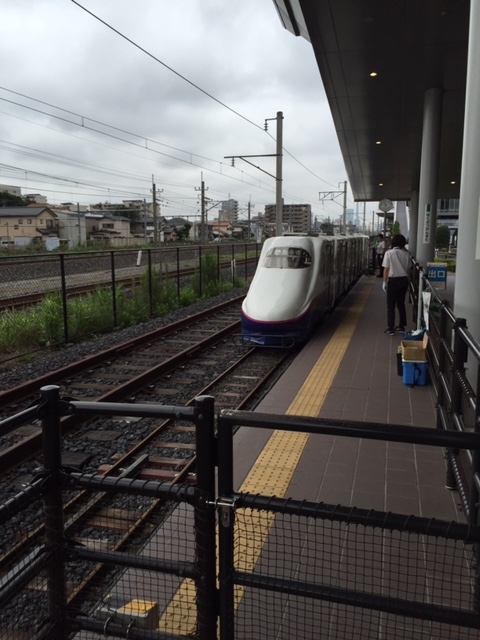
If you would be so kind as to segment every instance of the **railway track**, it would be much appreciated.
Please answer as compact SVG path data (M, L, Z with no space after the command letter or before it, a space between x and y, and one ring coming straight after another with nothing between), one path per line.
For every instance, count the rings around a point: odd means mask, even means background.
M56 370L0 392L1 419L12 415L35 401L42 386L53 384L60 386L63 393L81 400L118 402L129 398L175 368L181 366L195 354L219 342L226 336L235 334L239 329L240 305L243 296L232 300L184 319L154 330ZM30 424L15 431L6 424L0 434L0 468L6 471L40 450L40 428ZM62 422L63 432L67 433L78 421L75 416L68 416ZM8 432L8 439L3 438Z
M5 416L22 410L38 398L39 388L49 384L59 385L62 398L83 401L158 403L188 406L200 395L213 395L219 408L244 408L254 403L264 387L286 366L290 352L279 349L255 349L242 346L238 336L240 297L209 310L94 355L0 393L0 405ZM82 419L77 415L67 415L62 421L62 464L87 473L97 473L117 478L155 479L175 483L195 483L195 434L192 426L179 420L157 423L152 419ZM111 550L124 549L136 544L143 544L168 514L169 506L157 500L136 497L120 504L106 494L92 495L82 491L67 497L64 507L65 532L72 544ZM35 475L36 457L41 441L40 425L35 421L17 430L6 427L3 419L0 443L0 462L5 486L10 485L10 493L29 484ZM4 527L0 543L0 573L34 556L44 537L43 514L41 510L15 518ZM103 566L85 563L71 568L69 604L78 607L86 599L99 599L99 584L106 586L113 577ZM31 599L44 597L44 585L39 580L28 587Z

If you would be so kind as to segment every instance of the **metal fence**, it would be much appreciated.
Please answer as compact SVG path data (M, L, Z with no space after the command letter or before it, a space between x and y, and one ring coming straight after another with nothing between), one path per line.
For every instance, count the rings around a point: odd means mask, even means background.
M190 303L196 299L213 295L247 282L255 270L261 245L235 242L198 246L181 246L139 250L118 250L43 254L28 256L0 256L0 315L6 326L1 329L5 333L19 322L26 326L30 317L37 328L29 343L16 347L1 349L18 357L44 346L55 346L80 339L89 335L144 321ZM83 320L80 299L95 310L95 314L85 312Z
M440 292L431 285L421 265L415 264L413 280L414 318L418 326L426 329L429 337L428 348L428 363L430 379L434 385L437 397L437 426L439 430L449 430L464 433L476 433L480 431L480 407L478 403L480 388L480 346L469 332L466 319L454 317L449 300L440 298ZM469 522L478 524L479 493L480 484L471 473L472 466L477 469L478 463L476 453L448 447L446 454L448 463L447 486L458 490L462 504L462 508ZM427 308L422 299L424 293L429 293L430 299Z
M27 505L39 503L43 514L43 532L34 549L19 551L17 561L2 569L0 584L0 630L2 638L67 639L89 640L98 637L144 638L160 640L180 638L252 640L270 638L395 638L395 627L409 630L408 638L480 638L480 586L478 564L480 528L470 512L469 524L354 507L279 498L234 490L233 436L238 427L373 439L391 442L406 442L471 453L474 464L466 471L471 488L478 482L479 434L441 428L436 430L396 425L370 424L224 410L215 416L214 398L202 397L191 407L79 402L61 398L57 387L45 387L39 404L0 424L2 434L37 416L42 422L44 438L43 465L34 481L0 507L0 525L26 514ZM181 419L195 425L197 454L196 485L176 485L131 477L129 469L114 477L83 473L62 467L60 417L72 413L87 416L133 416ZM82 536L78 539L69 505L78 494L84 497ZM89 534L88 525L103 523L119 535L112 537ZM142 521L139 530L132 539L132 520ZM105 507L95 501L106 495L113 500Z

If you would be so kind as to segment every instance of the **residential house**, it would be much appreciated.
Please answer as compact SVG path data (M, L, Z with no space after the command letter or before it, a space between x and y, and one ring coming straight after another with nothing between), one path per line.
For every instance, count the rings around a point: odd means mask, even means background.
M87 239L96 241L112 247L119 247L130 246L135 244L139 245L143 243L143 238L136 237L131 233L130 226L131 220L125 217L112 215L107 212L102 212L88 213L85 214L86 232Z
M226 239L232 237L233 225L229 220L214 220L211 225L211 232L215 240Z
M59 230L58 217L49 207L30 205L30 206L0 207L0 241L3 246L25 247L33 243L43 243L48 237L59 238Z
M60 240L64 241L68 248L79 246L84 246L86 243L86 228L85 215L79 211L76 213L67 209L60 209L55 207L54 211L58 219L59 235Z

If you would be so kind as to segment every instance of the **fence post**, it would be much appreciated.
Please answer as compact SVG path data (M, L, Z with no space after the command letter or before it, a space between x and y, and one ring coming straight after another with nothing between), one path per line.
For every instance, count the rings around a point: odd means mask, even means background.
M446 310L448 307L448 301L443 301L440 310L439 340L438 371L437 398L437 417L436 428L440 430L443 428L442 422L440 416L440 411L445 409L445 398L444 383L447 360L446 356L447 330L447 315ZM451 456L454 453L447 449L445 453L447 462L445 486L448 490L455 490L457 486L456 480L451 461Z
M199 270L199 287L198 296L201 297L202 295L203 288L202 287L202 248L199 244L198 248L198 252Z
M178 246L176 249L176 262L177 286L177 297L179 301L180 299L180 249Z
M115 268L115 255L114 250L110 251L111 261L111 281L112 299L113 321L113 326L117 326L117 318L116 295L116 291Z
M462 413L462 388L457 374L459 371L464 372L464 365L467 358L468 349L459 334L459 327L466 328L466 320L462 318L458 318L453 325L454 334L453 355L452 387L451 396L451 413L452 417ZM456 477L453 469L452 458L458 454L458 450L451 449L447 449L447 460L446 483L446 488L456 487ZM461 496L465 493L462 491Z
M416 329L419 330L422 328L423 304L423 271L421 267L419 267L418 272L417 302L416 311L416 315L414 307L414 320L416 323Z
M220 513L218 529L219 529L219 600L220 632L220 640L234 640L234 586L232 576L234 569L234 534L235 512L233 502L229 505L233 491L233 426L229 424L223 424L221 414L217 421L218 437L218 497L225 505L219 505Z
M42 420L42 434L43 464L48 480L44 500L45 544L46 551L50 556L47 571L47 591L49 615L54 624L52 640L63 640L67 638L66 627L66 594L64 536L64 519L62 497L61 472L61 452L60 407L59 386L49 385L41 388L42 406L41 410Z
M69 339L68 322L67 292L66 280L65 269L65 255L60 253L60 263L61 285L62 304L63 312L64 338L64 342L68 343Z
M476 613L480 613L480 545L476 544L474 548L474 566L475 576L473 598L473 607ZM477 360L477 379L476 398L475 425L474 429L476 433L480 433L480 407L479 403L480 393L480 362ZM478 449L473 452L472 467L472 484L476 487L476 480L480 473L480 452ZM470 505L471 510L470 514L471 518L470 521L476 524L480 524L479 511L479 497L477 490L475 503Z
M195 510L195 527L196 561L197 577L196 581L197 593L197 604L198 640L211 640L216 637L218 598L216 584L216 527L215 502L215 465L217 457L214 429L214 398L210 396L202 396L195 399L196 415L195 420L197 461L196 465L197 487L200 493L200 499L196 501Z
M151 318L153 315L153 281L152 262L151 249L147 249L148 269L148 285L149 307L149 314Z

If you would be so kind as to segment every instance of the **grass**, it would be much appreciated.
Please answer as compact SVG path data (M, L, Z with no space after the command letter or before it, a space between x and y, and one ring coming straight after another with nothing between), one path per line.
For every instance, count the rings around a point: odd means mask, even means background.
M66 332L69 343L117 328L123 328L141 323L153 317L161 317L180 307L185 307L201 299L212 297L236 287L244 287L244 282L235 276L229 278L229 282L222 282L218 277L216 258L207 254L202 259L202 267L192 279L191 283L181 288L178 293L176 283L168 278L166 273L144 271L139 283L127 289L121 286L116 287L113 300L111 287L100 287L83 296L68 299L66 312L67 328L65 333L65 319L61 294L57 292L46 294L39 304L27 309L3 311L0 315L0 353L19 356L46 347L60 346L66 342Z

